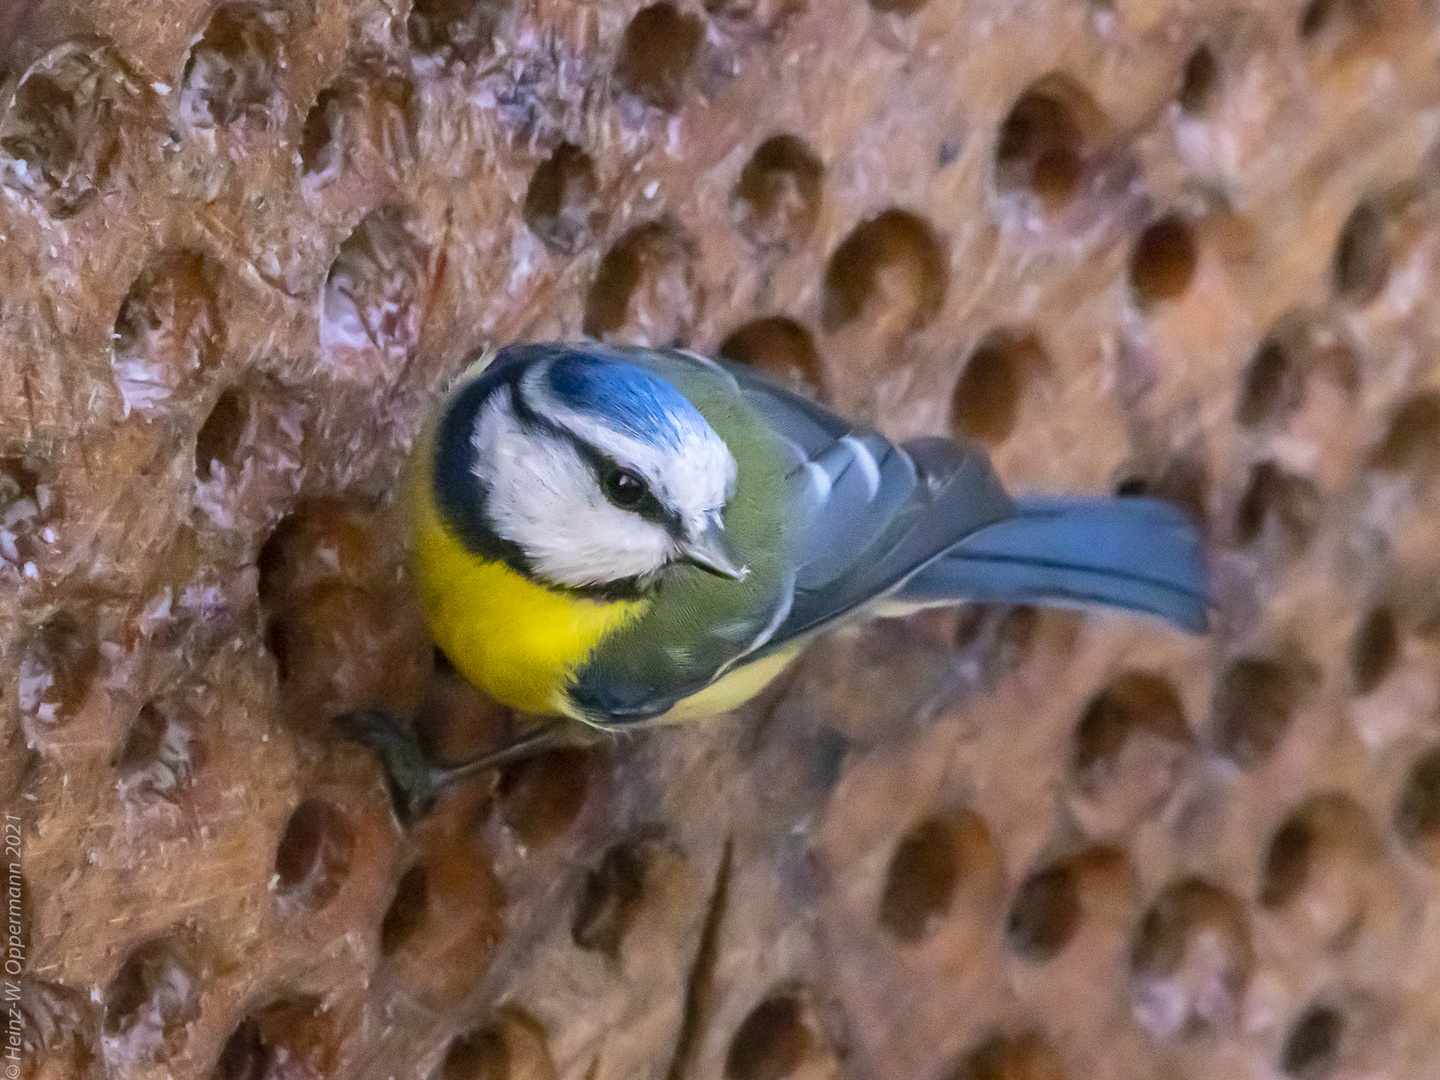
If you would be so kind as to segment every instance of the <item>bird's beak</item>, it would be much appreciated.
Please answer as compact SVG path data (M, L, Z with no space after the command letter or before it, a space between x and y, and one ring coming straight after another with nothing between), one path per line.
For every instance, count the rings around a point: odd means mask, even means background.
M722 520L717 513L707 518L707 523L703 531L691 536L683 545L683 556L685 560L713 574L738 581L744 579L748 573L748 568L736 565L728 549Z

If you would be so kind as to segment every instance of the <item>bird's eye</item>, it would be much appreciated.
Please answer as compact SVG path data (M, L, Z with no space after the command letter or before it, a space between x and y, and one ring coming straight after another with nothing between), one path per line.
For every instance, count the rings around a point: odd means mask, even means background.
M629 510L637 508L649 493L646 483L634 472L618 466L612 466L605 471L602 478L602 489L606 497L618 507Z

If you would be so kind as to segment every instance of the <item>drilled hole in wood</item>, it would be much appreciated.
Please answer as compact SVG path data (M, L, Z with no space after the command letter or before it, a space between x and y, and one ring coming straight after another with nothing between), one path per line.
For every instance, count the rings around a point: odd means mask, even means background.
M1353 47L1375 41L1382 32L1391 6L1376 0L1310 0L1302 12L1297 27L1298 38L1316 56L1322 59L1337 60Z
M1394 817L1395 829L1403 841L1429 863L1440 866L1440 748L1422 755L1413 765L1399 796Z
M1295 809L1273 836L1262 866L1259 896L1261 906L1286 918L1288 926L1327 947L1339 946L1352 939L1369 914L1372 891L1381 879L1380 840L1365 810L1344 793L1328 792L1312 796Z
M857 226L836 249L828 261L822 288L821 326L829 332L862 318L902 332L918 329L940 312L948 281L948 266L944 247L928 223L908 211L891 208Z
M406 25L410 46L415 53L448 62L471 64L493 52L494 40L511 8L507 0L413 0Z
M487 1027L454 1038L448 1047L440 1072L441 1080L507 1080L514 1075L503 1036L494 1027Z
M566 749L545 753L507 769L502 775L499 788L505 822L523 844L533 847L547 844L566 831L583 809L590 787L593 755L585 750Z
M242 467L244 452L248 450L245 437L250 420L249 409L240 391L232 387L222 392L197 435L195 457L197 478L203 482L227 474L233 477Z
M1031 873L1021 884L1012 903L1006 922L1006 939L1012 951L1028 961L1039 963L1051 959L1067 945L1080 925L1082 911L1078 881L1073 867L1065 860Z
M1338 1064L1340 1046L1346 1026L1344 1016L1336 1009L1323 1005L1313 1005L1296 1019L1286 1036L1280 1055L1280 1067L1285 1074L1295 1080L1325 1080L1333 1074Z
M1286 823L1273 837L1265 859L1260 897L1263 906L1276 907L1288 902L1303 886L1315 841L1314 831L1306 821L1296 819Z
M1132 248L1129 264L1129 284L1137 305L1142 308L1177 299L1188 289L1198 264L1199 251L1192 225L1181 215L1172 213L1159 218L1144 229Z
M1044 1037L1033 1031L1017 1034L992 1036L970 1051L951 1075L948 1080L1067 1080L1057 1054Z
M483 979L506 933L503 916L504 900L490 860L489 849L481 830L484 801L438 808L430 821L439 828L422 828L418 822L414 836L422 852L401 877L380 926L378 944L388 978L393 977L415 999L436 1008L455 1008L469 997ZM486 790L471 788L471 794L485 798ZM334 903L345 904L344 894Z
M626 934L639 913L644 896L648 857L647 844L629 841L617 844L608 849L597 867L589 871L577 900L572 925L572 939L579 948L600 952L612 958L616 957Z
M1173 741L1184 742L1188 736L1183 710L1177 690L1169 679L1152 673L1132 671L1119 675L1088 703L1076 732L1074 768L1082 783L1089 784L1107 779L1129 738L1144 730Z
M1221 753L1242 767L1252 767L1268 757L1283 738L1308 689L1318 679L1318 670L1308 660L1284 661L1270 657L1252 655L1234 659L1221 671L1212 705L1211 727L1213 744Z
M1200 116L1207 112L1213 105L1219 89L1220 68L1214 52L1209 43L1202 43L1190 55L1183 70L1180 87L1176 99L1182 111L1189 116Z
M1372 202L1363 201L1354 208L1341 229L1335 249L1332 266L1332 281L1336 296L1352 304L1363 305L1376 298L1385 287L1391 268L1391 255L1385 213Z
M1237 424L1249 428L1283 423L1304 403L1308 387L1313 380L1323 380L1351 400L1358 393L1361 377L1360 359L1352 341L1339 324L1300 310L1291 310L1278 318L1254 354L1243 377L1236 413Z
M1173 682L1160 674L1129 670L1117 676L1089 701L1075 732L1073 768L1077 789L1086 799L1085 818L1104 831L1123 831L1157 810L1173 792L1189 751L1190 738L1181 701Z
M287 713L304 725L313 723L312 709L331 717L352 708L379 707L401 716L413 715L432 670L433 648L417 608L396 584L394 554L386 546L372 510L362 503L335 499L305 500L277 526L256 557L266 643L276 662Z
M697 273L698 251L693 240L676 224L666 219L639 224L621 237L602 259L586 298L583 329L591 337L652 345L685 345L701 315L703 297Z
M231 1035L226 1042L213 1074L213 1080L266 1080L274 1063L272 1049L264 1044L257 1022L252 1018L247 1018Z
M177 803L203 761L203 755L192 720L187 711L175 706L159 707L152 701L142 707L123 744L117 763L117 778L123 794Z
M0 509L26 499L36 504L40 501L41 472L39 462L23 455L0 455Z
M440 1080L556 1080L558 1072L548 1046L548 1038L543 1027L533 1016L514 1006L505 1006L489 1024L455 1038L448 1048L439 1073Z
M1310 0L1302 12L1297 31L1302 40L1316 37L1333 22L1344 6L1345 0Z
M292 679L293 671L290 652L291 635L285 619L279 616L274 616L267 620L264 629L264 639L266 650L275 664L277 680L282 686Z
M311 798L303 801L291 815L277 848L275 864L278 891L282 895L316 909L323 907L338 893L349 873L354 852L355 836L351 823L337 807L322 799Z
M1143 917L1131 954L1132 994L1136 1019L1157 1038L1166 1039L1197 1029L1223 1029L1235 1023L1254 962L1249 927L1243 904L1234 896L1213 884L1190 877L1167 886Z
M198 945L188 932L178 932L145 942L129 954L105 993L102 1031L112 1066L124 1062L135 1066L161 1062L175 1054L187 1038L188 1028L200 1013L205 976Z
M1411 471L1425 475L1431 475L1440 464L1440 392L1427 390L1416 393L1405 399L1391 417L1384 435L1371 454L1371 466L1383 472Z
M522 209L523 220L547 246L558 252L568 254L578 251L591 237L598 215L597 199L599 187L595 167L591 156L572 143L562 142L545 161L536 167L528 186Z
M60 44L34 63L21 78L9 106L0 119L0 179L8 187L34 198L53 219L72 217L110 189L123 153L127 134L141 133L153 96L147 86L107 41L86 38Z
M227 1040L212 1076L213 1080L310 1080L333 1075L339 1052L339 1037L321 1000L311 995L275 1002L248 1015Z
M114 325L112 367L118 387L127 408L150 412L210 367L220 355L225 327L218 309L217 295L222 269L214 259L198 251L183 249L161 253L147 262L123 299Z
M302 130L300 150L302 168L305 173L332 172L338 168L343 155L342 142L344 129L347 123L345 104L341 91L335 87L326 87L319 94L315 103L307 114Z
M282 607L319 585L336 579L357 585L384 573L373 515L359 505L337 499L313 499L304 501L280 521L257 554L258 590L262 604L272 609Z
M289 10L244 1L222 5L215 10L200 40L193 46L185 65L179 99L180 116L194 127L229 126L243 119L263 123L273 113L278 117L285 109L283 90L288 62L285 39L295 21Z
M348 373L373 377L377 358L382 375L393 378L418 343L437 266L432 263L432 251L403 208L385 207L368 213L341 246L328 272L322 295L320 319L320 346L334 363Z
M1235 535L1237 542L1243 545L1253 543L1271 526L1277 529L1292 550L1300 552L1309 544L1319 526L1323 505L1318 487L1310 478L1290 472L1273 461L1264 461L1252 467L1247 485L1235 512Z
M1303 376L1290 349L1279 340L1267 339L1255 353L1245 374L1236 419L1242 426L1253 427L1290 411L1298 404L1303 388L1302 382Z
M274 605L284 593L289 592L296 573L295 565L302 536L302 519L292 512L284 517L261 546L256 559L258 586L258 594L262 604Z
M902 838L891 859L880 909L880 923L902 940L915 941L923 937L932 918L943 914L948 910L953 892L961 874L959 855L950 823L939 819L930 819L915 826Z
M951 406L952 426L957 433L994 445L1001 443L1014 431L1028 387L1049 369L1049 358L1037 334L1025 328L999 328L986 335L971 353L952 395Z
M736 1030L727 1052L724 1069L726 1080L782 1080L796 1072L815 1048L816 1039L806 1022L804 1005L791 994L767 998L754 1008Z
M809 331L799 323L785 316L769 316L746 323L728 335L717 350L719 356L726 360L754 368L783 385L818 398L824 398L826 383L823 366Z
M703 24L700 18L688 12L683 13L667 0L662 0L637 12L626 28L616 66L616 77L622 88L639 100L664 110L674 110L681 102L688 77L696 59L703 36Z
M1203 526L1208 514L1210 478L1206 461L1200 454L1179 454L1168 462L1155 480L1152 490L1153 496L1175 504L1197 525Z
M818 218L823 194L824 167L819 159L802 139L792 134L777 134L761 143L743 168L732 193L732 207L737 225L753 242L762 246L798 244L810 235Z
M1372 608L1361 621L1352 640L1349 655L1349 668L1351 685L1356 694L1368 694L1376 688L1394 668L1400 656L1402 639L1399 623L1393 609L1383 604Z
M429 902L429 877L424 865L414 865L401 878L380 926L380 950L382 955L391 956L402 950L417 937L427 921Z
M878 914L879 924L901 943L919 942L950 912L956 891L966 876L980 871L990 843L990 832L979 815L966 811L952 817L933 817L916 824L902 836L890 859Z
M91 620L76 613L60 612L50 618L35 631L21 653L17 683L17 700L22 713L45 726L64 723L79 709L88 695L99 667L100 652L96 629Z
M371 157L396 172L413 162L417 151L419 107L415 86L409 78L379 58L366 58L353 65L319 93L304 122L300 145L301 167L307 176L333 177L347 167Z
M994 181L1001 194L1022 194L1033 198L1042 211L1055 211L1067 205L1077 193L1086 170L1098 151L1095 144L1104 125L1103 115L1087 90L1063 75L1049 75L1036 82L1019 97L1000 126L994 154Z

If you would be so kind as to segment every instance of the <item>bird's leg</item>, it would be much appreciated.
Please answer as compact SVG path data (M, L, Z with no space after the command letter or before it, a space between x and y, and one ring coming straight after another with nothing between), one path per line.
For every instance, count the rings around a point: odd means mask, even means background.
M551 721L524 734L502 748L456 764L438 765L432 762L414 735L381 710L360 709L336 717L334 722L346 737L373 750L381 762L397 814L402 821L410 821L428 812L441 792L451 785L491 769L504 766L567 743L563 736L561 721Z

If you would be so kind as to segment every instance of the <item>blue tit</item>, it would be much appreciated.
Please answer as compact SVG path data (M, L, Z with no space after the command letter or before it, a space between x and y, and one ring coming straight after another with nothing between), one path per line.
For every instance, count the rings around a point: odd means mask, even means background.
M1199 535L1175 506L1146 498L1011 498L980 448L937 437L894 443L740 367L726 367L689 352L583 343L511 345L474 363L440 404L417 445L405 490L414 572L434 640L464 678L518 712L568 722L539 729L548 742L559 726L613 728L715 715L744 702L784 669L815 636L848 620L974 601L1110 606L1154 615L1198 633L1207 623L1207 585Z

